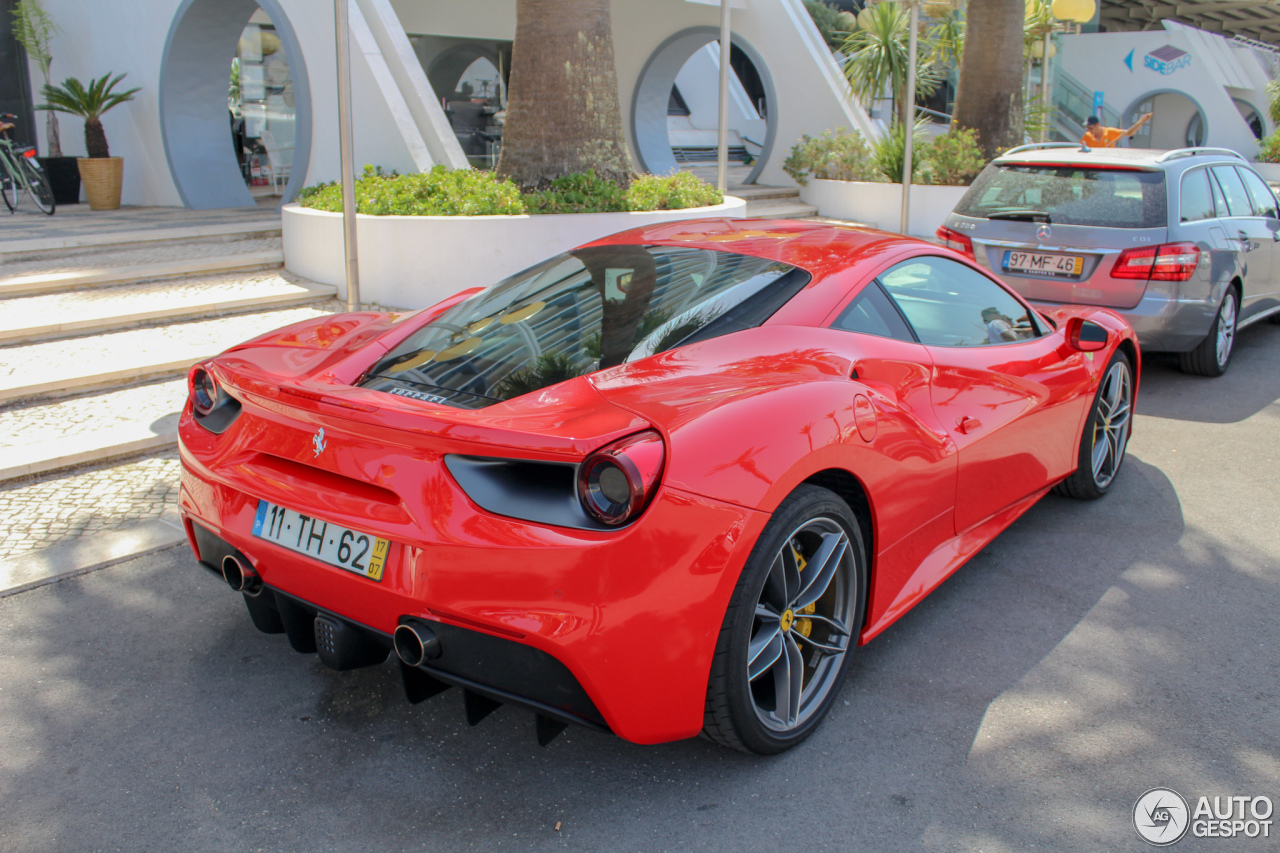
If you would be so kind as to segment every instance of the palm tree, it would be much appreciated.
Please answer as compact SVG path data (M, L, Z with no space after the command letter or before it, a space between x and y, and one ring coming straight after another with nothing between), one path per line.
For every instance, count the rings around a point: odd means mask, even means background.
M50 44L51 38L59 33L60 29L38 0L19 0L13 10L12 32L15 39L24 49L40 70L44 86L48 84L52 58ZM51 157L62 157L57 117L51 110L46 117L46 132L48 152Z
M1022 84L1024 23L1026 15L1025 0L968 0L966 28L953 121L958 126L976 129L979 143L988 157L994 156L997 151L1021 143L1023 134L1023 97Z
M906 91L909 61L909 34L910 18L905 3L882 1L868 7L859 19L860 27L845 40L843 51L851 57L844 70L856 96L865 100L877 99L887 86L892 93L897 122L904 125L913 124L911 107ZM936 70L927 57L928 50L920 50L917 57L916 92L927 95L933 92L939 81Z
M112 90L127 75L123 73L110 80L110 73L97 80L91 79L87 88L75 77L67 78L60 87L45 83L43 90L46 102L35 109L54 110L80 116L85 120L85 136L86 148L89 158L105 158L110 156L105 132L101 123L101 116L114 107L131 100L140 87L117 93Z
M512 57L511 79L503 145L496 172L526 189L545 189L552 180L570 174L593 172L626 187L635 175L624 137L614 54L609 0L516 0L517 22Z

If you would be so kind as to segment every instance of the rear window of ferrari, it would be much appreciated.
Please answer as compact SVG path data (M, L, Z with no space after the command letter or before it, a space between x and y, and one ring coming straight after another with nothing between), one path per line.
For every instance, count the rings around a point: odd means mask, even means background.
M400 395L468 408L482 408L571 378L652 355L681 345L760 325L810 280L810 274L784 263L720 251L684 247L621 245L577 249L517 274L450 309L400 344L377 364L361 385Z
M1056 224L1122 228L1154 228L1167 226L1165 173L1158 171L1091 168L1067 165L992 165L980 174L954 212L962 215L994 219L1045 221Z

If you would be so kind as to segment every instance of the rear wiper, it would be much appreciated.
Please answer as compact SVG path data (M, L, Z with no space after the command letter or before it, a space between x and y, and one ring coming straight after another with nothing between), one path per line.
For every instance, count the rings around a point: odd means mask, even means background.
M1051 217L1046 211L1029 210L1016 210L1006 211L989 214L987 218L994 220L1035 221L1043 222L1047 224L1051 224Z

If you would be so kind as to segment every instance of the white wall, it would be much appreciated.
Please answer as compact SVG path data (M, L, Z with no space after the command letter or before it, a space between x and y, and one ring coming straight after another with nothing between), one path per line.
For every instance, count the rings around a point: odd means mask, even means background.
M166 39L180 0L43 0L46 7L63 31L52 42L54 80L126 72L125 86L142 86L135 100L106 114L104 125L113 154L125 156L124 204L181 205L165 156L158 105L159 78ZM764 55L778 97L774 109L778 128L774 150L759 179L761 183L790 185L780 165L799 136L845 125L874 135L863 111L842 98L843 78L799 0L753 0L746 8L733 10L734 31ZM336 179L339 173L332 4L306 0L277 0L289 18L303 52L311 93L313 141L306 183ZM719 7L682 0L613 0L613 21L624 125L628 127L637 78L649 57L671 34L696 26L719 27ZM516 0L391 0L407 32L507 40L514 38ZM357 167L367 163L405 170L414 163L366 62L353 50L353 111ZM82 122L69 116L60 116L65 153L84 154ZM43 121L38 121L41 149L45 148Z
M1250 158L1257 152L1257 142L1226 89L1216 81L1208 63L1214 60L1200 54L1189 38L1177 31L1154 30L1142 32L1087 34L1065 37L1059 55L1064 70L1088 89L1104 92L1106 103L1124 116L1140 101L1162 91L1178 92L1204 111L1207 131L1203 145L1231 148ZM1186 124L1190 117L1191 106L1175 97L1157 100L1156 117L1158 136L1152 143L1154 147L1183 147ZM1172 45L1191 53L1190 64L1165 75L1145 65L1145 55L1166 45ZM1132 50L1132 70L1124 61Z

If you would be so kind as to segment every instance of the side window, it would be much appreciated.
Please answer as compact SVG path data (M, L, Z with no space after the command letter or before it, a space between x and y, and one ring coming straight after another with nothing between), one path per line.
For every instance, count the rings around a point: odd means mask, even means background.
M1225 217L1230 215L1228 209L1225 196L1217 180L1210 176L1211 194L1212 192L1217 217ZM1208 175L1208 169L1204 170Z
M1212 167L1213 174L1218 180L1226 199L1228 209L1231 216L1253 216L1253 210L1243 183L1235 169L1229 166Z
M869 284L840 315L832 325L832 328L907 341L914 341L915 339L910 329L879 284L874 281Z
M1276 198L1267 185L1255 172L1246 168L1236 168L1243 180L1253 205L1256 214L1274 219L1280 219L1278 214Z
M1180 221L1188 222L1214 218L1215 213L1207 169L1197 169L1185 173L1181 180Z
M1040 325L1012 295L986 276L962 264L941 257L919 257L901 263L882 274L880 282L907 319L922 343L935 346L980 346L1004 344L1044 334Z

